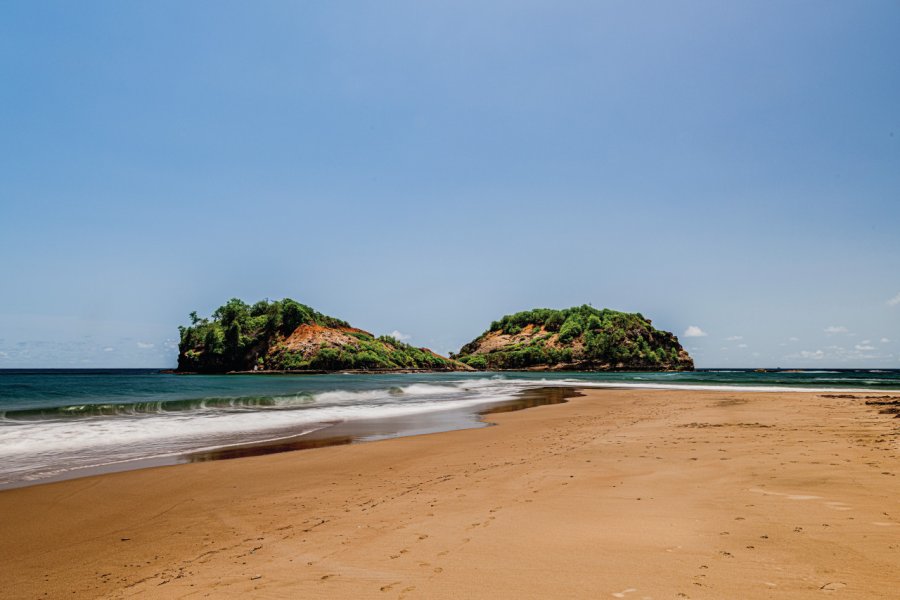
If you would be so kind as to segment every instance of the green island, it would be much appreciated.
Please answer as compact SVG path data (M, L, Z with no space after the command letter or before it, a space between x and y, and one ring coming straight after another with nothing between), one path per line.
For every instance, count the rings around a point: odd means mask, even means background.
M352 327L346 321L325 315L308 306L288 298L276 301L262 300L251 306L239 299L233 298L214 311L210 318L200 318L195 311L190 314L191 326L180 327L178 372L213 373L253 371L258 372L322 372L356 370L363 371L437 371L470 370L466 365L439 355L426 348L416 348L389 336L377 337L366 331Z
M652 371L693 370L693 361L672 333L655 329L643 315L596 308L587 305L560 310L541 308L508 315L492 323L487 331L448 358L437 354L426 348L417 348L389 336L377 336L288 298L274 301L263 300L251 305L235 297L215 310L209 318L200 318L195 311L190 314L191 325L180 327L178 373L269 372L324 372L347 371L384 372L482 370L591 370Z
M672 333L655 329L649 320L639 313L628 313L582 305L562 310L540 308L508 315L492 323L487 331L463 347L458 354L450 356L477 370L570 370L671 371L694 370L693 360Z

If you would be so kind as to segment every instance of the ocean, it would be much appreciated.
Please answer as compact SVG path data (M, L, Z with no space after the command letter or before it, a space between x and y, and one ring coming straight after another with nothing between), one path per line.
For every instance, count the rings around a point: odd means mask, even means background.
M542 388L617 387L711 389L753 389L761 391L881 392L900 391L900 370L811 370L803 371L703 370L681 373L471 373L284 375L178 375L143 369L107 370L0 370L0 487L12 487L143 465L178 463L208 453L249 444L318 437L351 424L379 423L377 427L358 427L352 439L365 440L466 427L485 426L477 415L488 407L513 401L526 391Z

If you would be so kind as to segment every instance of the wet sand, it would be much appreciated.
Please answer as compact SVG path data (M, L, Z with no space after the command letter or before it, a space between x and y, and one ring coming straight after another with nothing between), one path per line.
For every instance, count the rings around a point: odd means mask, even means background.
M483 418L487 415L520 410L544 405L561 403L580 393L569 387L531 388L518 393L512 399L452 409L380 418L368 418L330 424L312 432L286 437L283 431L278 432L280 437L254 442L233 442L220 447L181 454L143 458L65 471L42 479L42 484L111 473L205 461L222 460L373 441L392 438L490 426L491 422ZM33 481L0 482L0 491L36 485Z
M865 397L824 397L818 394L639 390L593 390L562 404L488 416L498 426L110 474L0 492L0 598L79 598L144 596L154 598L654 598L896 598L900 580L900 420L866 403Z
M492 422L484 417L489 415L566 402L568 398L581 394L570 387L548 387L521 391L515 399L461 408L380 419L365 419L342 422L310 433L271 441L231 445L226 447L191 453L176 459L172 464L229 459L373 441L377 440L490 426Z

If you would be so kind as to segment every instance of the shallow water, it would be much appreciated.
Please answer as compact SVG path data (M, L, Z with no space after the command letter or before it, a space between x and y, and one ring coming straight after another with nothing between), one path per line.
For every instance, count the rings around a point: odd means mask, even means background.
M866 391L900 390L900 371L875 370L784 372L759 373L742 370L714 370L683 373L482 373L282 375L205 375L183 376L148 370L0 370L0 486L20 485L140 461L168 462L184 456L211 456L225 447L244 447L282 440L337 438L339 424L359 432L368 430L360 423L395 423L368 433L350 435L353 440L403 435L478 425L477 413L489 406L511 401L523 391L540 387L666 387L773 390Z

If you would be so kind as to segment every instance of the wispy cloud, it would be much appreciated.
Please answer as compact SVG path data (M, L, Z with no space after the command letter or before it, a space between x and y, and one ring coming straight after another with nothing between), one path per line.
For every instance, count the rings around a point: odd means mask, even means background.
M103 352L113 352L114 350L114 348L112 347L105 347L104 349L103 347Z
M877 349L869 340L851 346L850 348L838 345L829 345L815 351L803 350L798 353L786 355L784 359L826 360L830 363L842 363L858 361L888 360L892 358L893 354L880 354Z
M726 338L725 337L726 341L738 341L743 340L743 336L739 335L734 335Z
M849 332L848 328L844 326L840 326L830 325L824 329L824 332L828 334L840 334Z
M894 307L900 305L900 293L899 293L887 301L888 306Z
M798 342L799 340L799 338L797 337L792 337L794 336L788 338L789 343L790 342Z
M138 341L140 342L137 342L137 347L143 349L150 349L155 347L155 344L151 343L143 342Z
M891 341L886 337L882 337L880 341L882 343L888 343Z
M748 348L748 345L746 343L745 343L738 344L737 348Z
M397 330L393 330L389 335L393 337L399 341L405 341L411 338L410 334L403 333Z
M685 330L684 335L686 337L704 337L708 335L707 333L703 331L699 326L691 325Z

